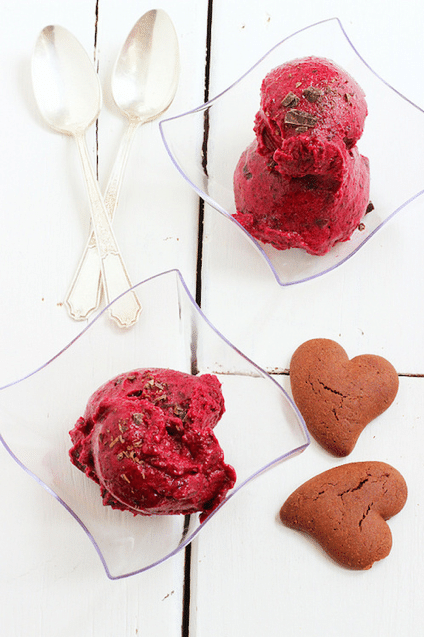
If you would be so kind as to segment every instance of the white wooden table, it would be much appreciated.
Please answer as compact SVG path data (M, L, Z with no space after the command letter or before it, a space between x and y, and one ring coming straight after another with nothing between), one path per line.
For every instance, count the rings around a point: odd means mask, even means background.
M351 356L366 352L384 355L400 373L400 391L393 406L364 432L349 461L366 459L387 461L402 472L410 488L405 510L390 522L395 542L390 557L367 572L349 572L334 565L312 543L278 523L278 511L287 496L304 480L339 463L313 443L302 455L273 469L246 487L205 526L190 548L150 571L116 581L109 580L91 543L71 515L17 465L4 448L0 446L0 477L3 488L0 533L0 633L8 637L99 636L235 637L262 635L422 635L421 591L424 585L424 501L422 460L424 397L423 257L422 242L424 200L420 198L393 219L358 254L339 269L306 284L280 289L256 252L215 211L206 206L203 239L203 268L197 268L199 200L168 160L156 122L141 128L131 152L115 230L134 282L177 267L193 295L201 285L202 309L213 324L240 350L276 377L288 389L287 369L293 349L310 337L327 337L339 341ZM37 33L48 24L65 25L95 58L104 90L104 106L97 126L88 133L90 151L98 164L99 182L104 188L125 124L113 104L108 83L115 56L131 27L144 12L154 7L150 3L110 0L64 2L17 0L1 12L1 111L2 125L0 239L0 386L25 375L53 356L85 327L69 318L62 303L89 229L88 208L73 140L49 131L37 111L31 87L30 58ZM181 77L177 96L168 113L173 116L203 103L208 24L211 19L209 96L214 96L231 84L272 46L297 29L337 15L363 58L389 83L423 109L424 7L416 0L395 3L378 0L304 2L236 0L164 0L160 5L173 19L181 46ZM22 409L31 410L22 395Z

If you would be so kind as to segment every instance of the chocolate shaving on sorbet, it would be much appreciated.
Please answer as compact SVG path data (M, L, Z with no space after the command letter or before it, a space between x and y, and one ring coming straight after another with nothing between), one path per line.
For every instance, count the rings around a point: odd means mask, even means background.
M243 167L243 173L244 177L248 180L252 178L253 177L252 173L248 170L247 165L246 163Z
M302 94L310 103L314 103L322 96L323 92L319 89L311 86L303 90Z
M174 409L173 410L174 414L182 420L186 417L186 413L187 413L185 409L178 405L174 405Z
M282 102L281 105L284 107L296 107L300 100L299 99L294 93L290 91L285 97Z
M306 112L295 109L291 109L286 113L284 121L287 125L298 127L298 126L310 128L315 126L317 122L317 118L313 116Z
M121 442L123 444L125 441L122 436L123 435L119 435L109 443L109 448L113 448L118 442Z

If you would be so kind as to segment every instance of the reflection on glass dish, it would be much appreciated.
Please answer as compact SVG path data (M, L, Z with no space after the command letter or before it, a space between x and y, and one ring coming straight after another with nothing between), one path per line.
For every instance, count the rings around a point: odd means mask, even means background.
M273 48L229 88L202 106L184 114L163 120L160 124L162 139L174 165L199 196L238 227L268 263L279 285L285 286L303 282L321 275L339 266L354 254L392 217L414 199L423 193L424 144L418 138L422 135L423 111L389 85L373 71L351 43L339 19L333 18L304 28L286 38ZM358 143L358 151L370 159L371 184L370 197L374 210L365 216L361 225L348 241L336 244L325 256L310 255L301 249L277 250L269 244L259 244L232 216L235 212L233 189L233 173L242 152L254 140L253 125L255 115L259 108L261 82L269 71L287 61L306 56L317 56L332 60L348 72L365 91L369 114L366 120L364 132ZM408 139L415 142L405 147Z
M171 270L133 286L144 308L136 326L124 333L109 321L107 307L66 347L56 356L33 372L0 388L0 440L17 462L58 500L83 527L97 551L109 578L116 579L147 570L169 558L185 547L220 509L247 483L272 466L303 451L309 445L309 437L302 418L290 397L276 381L236 349L212 326L196 304L178 271ZM104 382L123 372L145 367L163 367L193 374L215 373L222 384L226 411L214 431L225 454L225 460L237 471L237 482L220 506L200 525L199 516L137 516L103 506L99 487L69 462L68 452L71 446L69 431L84 411L88 397ZM21 396L25 394L25 408Z

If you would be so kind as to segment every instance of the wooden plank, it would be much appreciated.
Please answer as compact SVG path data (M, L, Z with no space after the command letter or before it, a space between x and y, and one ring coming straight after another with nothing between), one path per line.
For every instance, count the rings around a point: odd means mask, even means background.
M340 462L329 456L313 442L306 452L265 474L245 488L207 524L192 546L192 586L190 636L269 634L312 635L398 634L404 632L418 637L422 630L418 608L422 574L420 539L422 526L420 484L421 462L420 455L423 378L401 377L400 390L394 406L364 431L352 455ZM351 357L366 352L386 356L401 373L423 375L422 296L419 291L423 261L420 236L423 198L404 209L345 265L319 279L293 287L279 288L263 260L227 220L206 205L204 232L202 282L202 308L214 325L238 348L270 372L287 372L294 348L310 337L329 337L341 343ZM214 3L210 90L211 98L223 91L268 50L289 34L317 21L338 15L361 55L386 80L422 108L424 104L423 86L418 81L424 44L421 37L422 11L408 3L401 8L378 1L371 6L363 0L348 8L337 2L292 4L289 9L276 0L259 3ZM306 479L339 463L369 459L387 461L402 472L409 486L409 498L405 509L389 523L395 542L390 556L367 572L350 572L335 565L307 538L282 526L278 518L279 509L290 493ZM209 157L218 162L211 123ZM288 376L279 374L278 380L288 389ZM248 428L258 424L246 422Z
M160 120L183 112L203 99L206 27L206 7L199 3L185 3L176 10L175 3L169 0L160 5L163 10L167 11L173 22L179 39L180 49L180 77L178 89L172 105L161 117L140 127L137 132L131 149L116 218L115 230L122 249L128 260L128 267L135 282L172 268L180 269L190 289L194 292L195 280L197 236L197 215L198 199L173 166L160 136L159 125ZM118 23L116 3L109 0L100 2L98 40L99 73L104 91L104 108L99 119L98 139L99 149L99 182L105 187L122 136L127 124L114 103L110 84L113 67L120 48L132 27L145 10L136 3L130 3L121 14ZM192 131L192 139L187 139L187 146L191 145L196 131Z
M48 1L37 7L26 0L18 0L4 15L2 25L2 91L0 110L5 124L2 139L2 199L0 253L2 298L0 356L0 387L32 371L52 357L84 328L87 322L77 323L69 318L62 303L89 230L88 204L74 141L50 130L42 121L32 95L30 61L33 46L40 30L48 24L60 24L70 30L98 63L104 91L104 104L97 133L94 125L87 135L89 150L95 162L98 145L100 183L104 187L125 124L112 104L108 84L112 63L129 30L145 9L135 2L120 8L110 0L74 2L68 6ZM4 499L6 515L1 530L1 557L3 566L0 578L2 600L1 623L4 634L46 636L70 632L86 637L97 635L181 634L184 561L184 553L139 576L112 582L108 580L94 547L74 519L12 460L1 446L0 475L7 488ZM116 231L134 283L170 268L179 268L190 288L194 291L197 242L197 198L180 177L165 152L156 122L145 126L134 144L128 166ZM174 20L180 42L182 69L179 91L168 115L183 109L191 99L197 104L203 96L206 7L189 3L177 11L170 0L161 4ZM136 344L137 338L123 332L124 342ZM109 323L104 327L104 343L113 329ZM161 363L166 366L164 351L160 352ZM180 354L168 348L174 360ZM78 370L70 368L68 374L78 374ZM107 361L107 347L101 359Z

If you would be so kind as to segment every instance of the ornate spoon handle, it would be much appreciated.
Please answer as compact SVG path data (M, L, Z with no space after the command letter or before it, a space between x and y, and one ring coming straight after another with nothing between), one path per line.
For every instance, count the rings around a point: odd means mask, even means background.
M91 206L91 216L94 241L90 238L87 247L87 255L85 251L65 302L72 316L81 320L89 315L91 311L82 310L84 302L86 308L91 304L93 312L98 305L100 293L99 283L102 278L107 303L127 290L132 286L115 238L107 209L94 174L87 150L84 134L76 133L74 136L78 147ZM128 327L134 324L137 320L141 310L141 306L133 290L121 297L118 301L114 303L110 312L112 318L122 327ZM89 296L94 292L97 298Z
M70 315L76 320L84 320L97 310L101 302L102 290L102 274L98 255L96 238L94 230L92 229L80 260L70 287L65 299L65 304ZM113 221L119 198L124 172L126 166L131 145L140 122L130 120L129 125L123 138L106 188L104 202L110 222Z

